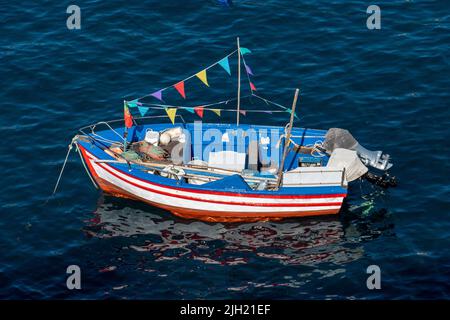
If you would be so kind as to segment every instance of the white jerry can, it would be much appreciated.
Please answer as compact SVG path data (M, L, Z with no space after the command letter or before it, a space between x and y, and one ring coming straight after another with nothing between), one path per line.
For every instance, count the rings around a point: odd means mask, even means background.
M144 140L148 143L156 146L157 145L158 145L160 133L151 129L147 129Z

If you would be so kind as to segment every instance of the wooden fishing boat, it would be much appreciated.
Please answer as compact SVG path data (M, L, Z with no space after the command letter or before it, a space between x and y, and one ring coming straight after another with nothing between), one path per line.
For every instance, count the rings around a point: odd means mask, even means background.
M363 148L346 130L339 129L321 130L294 127L297 89L291 109L259 96L251 79L253 73L243 57L251 51L239 46L238 40L238 49L206 69L174 85L138 99L124 102L124 119L102 122L82 128L72 142L81 156L81 160L93 184L104 192L115 196L144 201L150 205L165 209L178 216L209 221L248 221L334 214L338 213L347 194L348 183L365 176L370 180L393 184L393 180L386 180L369 173L366 164L384 172L391 167L388 155ZM228 59L233 54L238 56L238 97L216 103L194 107L171 106L163 102L162 93L173 88L185 99L184 82L196 77L208 86L206 71L217 65L231 75ZM291 116L287 126L275 126L242 124L239 120L241 116L253 112L285 112ZM204 112L212 111L216 114L227 111L236 112L236 123L223 123L185 122L180 113L181 109L202 118ZM252 97L263 102L264 106L273 105L281 110L243 109L241 93L241 64L244 65ZM157 115L145 116L148 111L160 109L166 112L166 116ZM157 99L158 103L144 101L149 98ZM141 117L132 116L135 111L140 111Z

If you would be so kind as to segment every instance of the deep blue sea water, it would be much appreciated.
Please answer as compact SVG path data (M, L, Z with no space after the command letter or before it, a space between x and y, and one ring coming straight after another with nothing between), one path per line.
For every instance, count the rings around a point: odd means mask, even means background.
M40 1L25 4L9 1L0 4L0 92L2 141L0 162L2 179L0 226L0 299L201 299L224 298L311 299L450 299L449 133L450 71L450 4L445 1L274 1L237 1L229 8L211 0L167 1L74 1L82 10L81 30L67 30L66 23L68 2ZM236 36L253 53L245 57L255 73L254 82L260 92L284 104L291 103L294 88L301 87L299 110L301 126L324 129L335 127L347 128L366 148L383 150L392 155L395 165L392 172L400 180L397 188L383 191L364 184L353 186L340 216L242 224L214 224L179 219L164 211L135 202L104 196L93 188L76 154L70 156L59 192L47 203L71 139L81 125L122 117L122 100L144 95L191 75L234 49ZM82 272L82 291L66 289L66 267L72 264L80 265ZM381 30L367 30L366 9L372 3L381 7ZM373 263L381 267L381 290L368 290L366 268ZM287 122L287 115L276 114L269 118L247 118L243 121L282 125ZM228 95L230 87L214 82L208 92L218 97Z

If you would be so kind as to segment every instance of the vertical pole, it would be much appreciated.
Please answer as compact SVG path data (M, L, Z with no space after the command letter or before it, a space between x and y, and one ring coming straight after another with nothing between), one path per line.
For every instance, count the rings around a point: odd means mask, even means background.
M124 135L124 149L123 151L125 152L127 148L127 143L128 129L126 125L125 124L124 132L123 137ZM124 99L124 122L125 120L125 112L127 107L126 102Z
M291 135L295 113L296 106L298 97L299 89L296 89L292 106L290 120L284 143L284 148L281 162L280 163L277 180L277 186L276 184L277 189L279 188L281 183L284 166L284 164L287 154L288 149L290 142Z
M237 126L239 126L240 114L240 101L241 81L241 61L240 44L239 37L237 37L237 46L238 52L237 50L238 56L238 84L237 103L237 109L236 122Z

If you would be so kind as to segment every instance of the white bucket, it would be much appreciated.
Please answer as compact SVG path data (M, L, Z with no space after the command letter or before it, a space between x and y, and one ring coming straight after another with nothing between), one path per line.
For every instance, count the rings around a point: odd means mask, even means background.
M159 136L160 136L159 132L148 129L146 132L146 134L144 140L148 143L154 145L158 145L159 140Z

